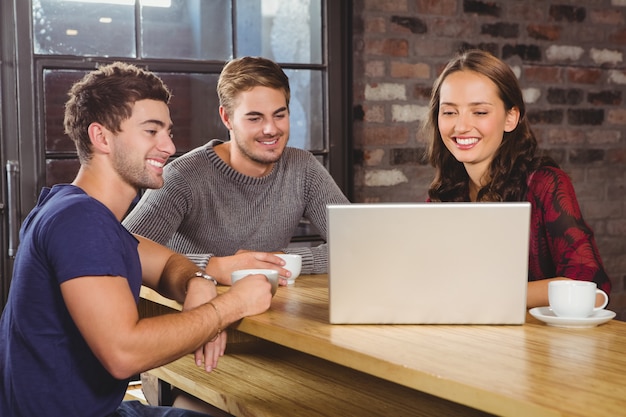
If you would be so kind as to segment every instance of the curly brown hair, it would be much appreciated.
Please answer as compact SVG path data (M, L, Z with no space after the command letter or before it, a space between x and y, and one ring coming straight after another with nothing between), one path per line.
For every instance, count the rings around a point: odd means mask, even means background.
M68 94L69 98L65 105L64 126L65 132L75 143L80 161L85 162L90 160L92 156L91 141L88 134L89 124L96 122L100 123L113 133L119 133L122 122L132 116L133 106L135 102L146 99L161 101L168 104L171 97L171 92L159 77L152 73L131 64L120 62L115 62L110 64L102 66L86 75L72 86Z
M462 52L448 63L434 84L431 96L429 112L425 130L430 139L427 154L429 161L436 171L428 192L431 201L453 202L470 201L469 192L469 176L463 164L457 160L444 145L438 125L441 83L451 74L458 71L471 71L488 77L495 85L507 112L516 106L520 114L518 125L510 132L504 132L502 142L488 170L489 182L479 190L476 201L524 201L526 196L528 175L541 166L558 166L552 158L538 154L537 141L526 116L526 109L521 89L514 73L508 65L488 52L480 50L469 50Z

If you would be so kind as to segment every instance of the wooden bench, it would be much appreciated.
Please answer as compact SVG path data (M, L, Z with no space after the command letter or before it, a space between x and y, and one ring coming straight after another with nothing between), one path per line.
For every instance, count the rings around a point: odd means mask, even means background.
M158 378L160 389L159 398L164 400L167 406L168 391L175 387L211 405L232 415L249 417L276 416L302 417L307 416L454 416L484 416L488 414L387 381L337 364L229 329L229 341L226 354L219 360L217 369L209 373L196 366L192 354L166 365L149 371L150 376ZM157 305L141 307L145 314L153 315L164 312L163 305L169 306L165 309L180 309L177 304L150 293L149 300L157 300ZM146 313L147 309L157 309ZM144 304L152 301L142 300Z
M239 351L235 347L220 359L217 369L209 373L196 366L191 355L185 357L165 366L149 371L153 375L167 383L235 416L334 416L483 416L487 414L450 402L308 355L269 342Z

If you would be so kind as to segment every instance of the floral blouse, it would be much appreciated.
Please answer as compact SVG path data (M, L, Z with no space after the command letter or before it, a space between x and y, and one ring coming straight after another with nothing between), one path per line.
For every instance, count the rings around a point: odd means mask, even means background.
M601 289L610 294L611 282L605 271L592 231L583 219L572 182L565 172L560 169L552 167L541 167L530 176L527 199L532 205L529 262L529 281L532 281L561 276L578 280L593 281Z

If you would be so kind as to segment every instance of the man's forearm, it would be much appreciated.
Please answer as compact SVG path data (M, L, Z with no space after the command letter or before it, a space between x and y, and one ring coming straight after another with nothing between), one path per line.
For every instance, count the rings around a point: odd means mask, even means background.
M181 254L174 253L168 259L163 269L159 282L158 292L167 297L183 303L186 295L189 280L196 278L196 272L200 271L197 265L190 261L188 258Z

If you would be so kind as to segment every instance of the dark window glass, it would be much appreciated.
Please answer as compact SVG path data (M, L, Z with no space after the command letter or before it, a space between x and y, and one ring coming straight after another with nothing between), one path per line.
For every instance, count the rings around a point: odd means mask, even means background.
M228 140L228 133L219 116L219 106L216 89L218 74L193 74L167 73L155 72L166 83L172 92L173 96L170 102L171 117L174 123L173 133L178 155L202 145L212 139L216 138Z
M75 178L81 165L76 157L73 159L46 159L46 186L51 187L56 184L65 183L71 183Z
M178 153L186 152L214 138L228 139L228 134L219 117L219 105L216 92L218 74L196 74L166 73L154 72L163 79L173 93L170 105L171 116L174 123L174 135ZM316 151L325 150L324 129L324 118L322 98L322 71L296 70L286 70L291 86L290 115L291 132L290 137L290 146ZM63 133L64 106L68 91L73 83L86 74L85 70L44 70L44 83L45 147L47 153L74 153L75 149L73 142Z
M67 93L73 84L84 76L88 72L81 70L45 70L43 79L44 83L44 116L45 150L47 155L51 153L58 154L67 154L74 155L76 154L74 142L65 135L63 123L64 117L64 106L67 99Z
M172 92L173 96L170 102L171 117L174 123L173 131L178 155L203 144L213 138L228 139L228 133L220 119L218 110L219 106L216 93L217 74L195 74L167 73L155 72L166 84ZM67 92L73 83L83 77L88 72L84 70L44 70L44 91L45 101L44 108L45 146L47 157L67 158L68 154L75 155L75 145L64 133L63 125L64 111L64 105L67 98Z

